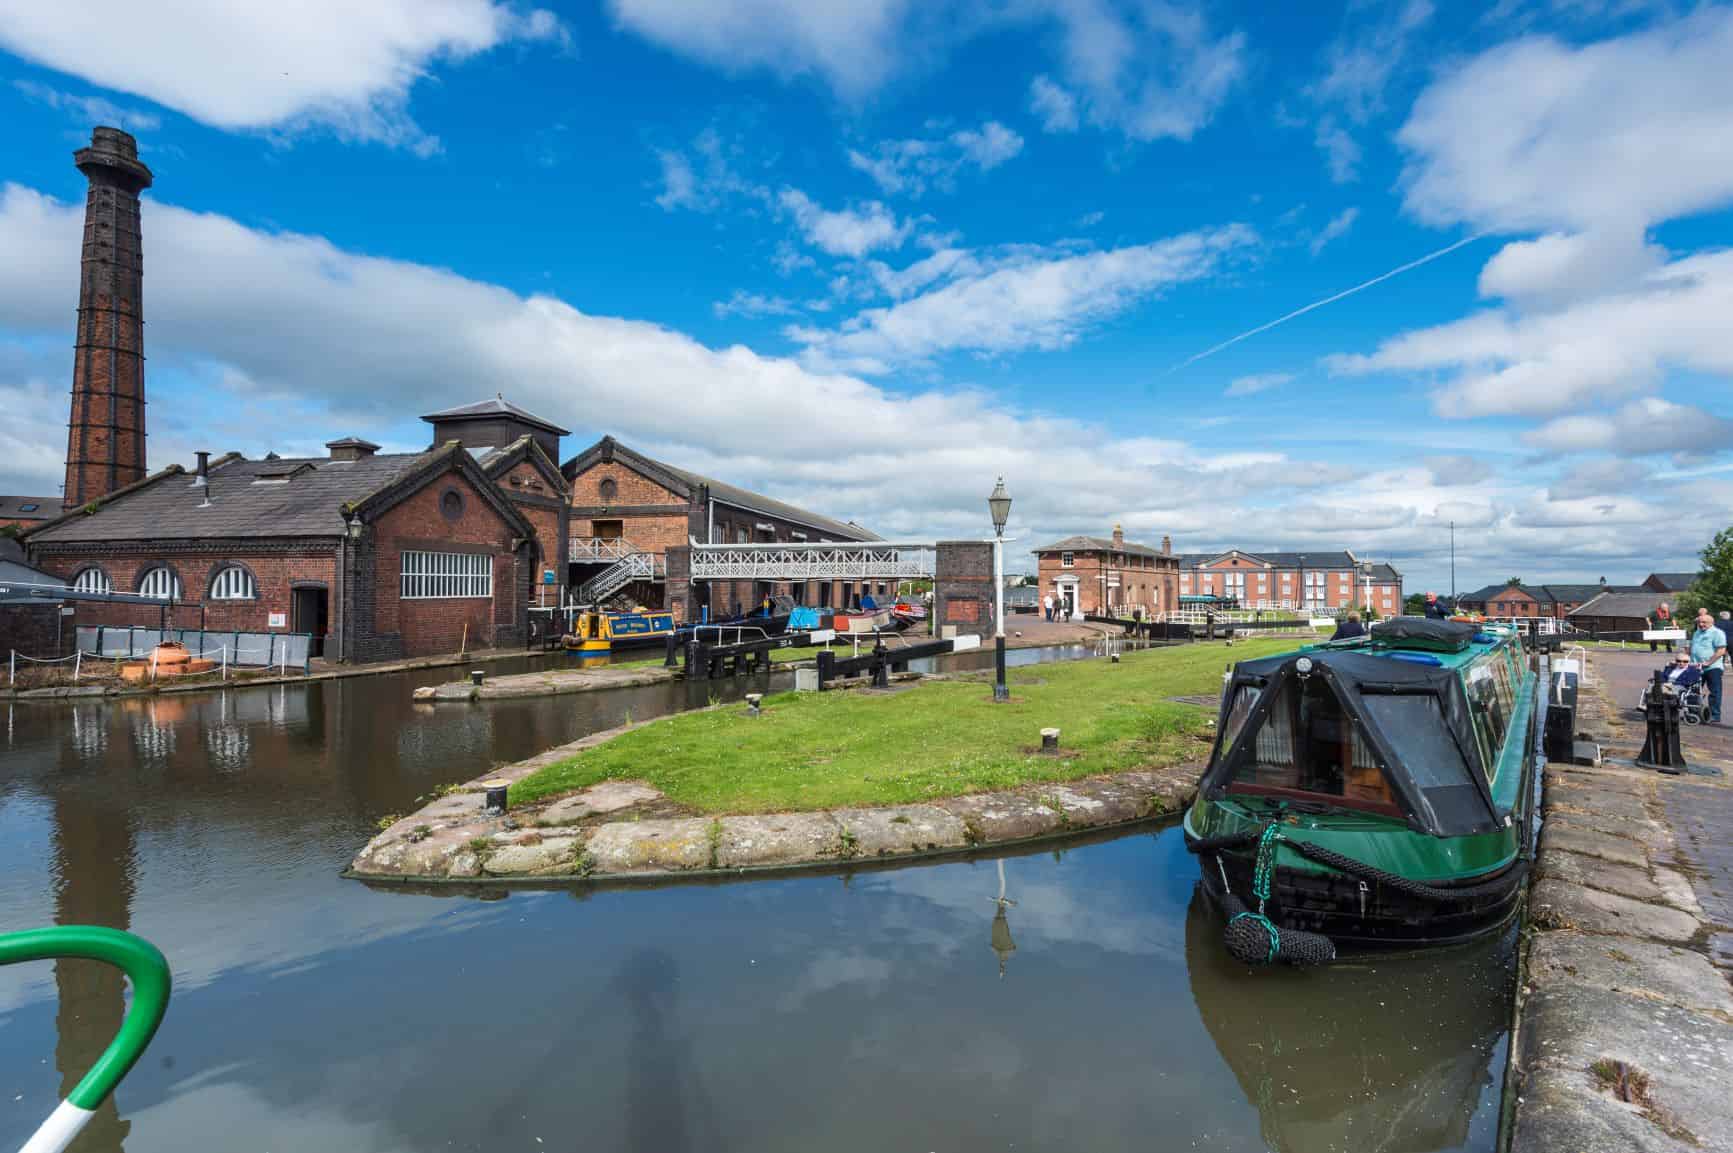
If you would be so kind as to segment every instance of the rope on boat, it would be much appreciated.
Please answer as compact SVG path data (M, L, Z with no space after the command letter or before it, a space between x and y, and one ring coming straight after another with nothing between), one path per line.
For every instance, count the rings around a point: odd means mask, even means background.
M1472 885L1445 887L1432 886L1378 868L1309 842L1282 837L1278 832L1276 837L1301 855L1351 876L1379 884L1417 898L1438 902L1462 901L1503 892L1510 888L1510 878L1503 876ZM1260 868L1263 860L1262 842L1276 826L1273 822L1262 830L1188 841L1188 848L1195 853L1212 853L1227 849L1241 848L1260 842ZM1526 870L1526 863L1518 862L1517 868Z
M1259 906L1255 912L1249 909L1227 888L1224 870L1224 903L1230 916L1224 931L1224 945L1231 956L1245 964L1273 964L1279 960L1297 966L1324 964L1334 960L1336 955L1334 944L1325 936L1300 930L1281 931L1266 914L1266 906L1272 894L1276 869L1275 860L1277 842L1284 839L1273 822L1258 835L1258 851L1252 889Z

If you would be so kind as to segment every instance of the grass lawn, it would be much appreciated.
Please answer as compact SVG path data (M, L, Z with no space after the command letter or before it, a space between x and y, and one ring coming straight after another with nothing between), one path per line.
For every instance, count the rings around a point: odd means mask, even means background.
M610 779L644 779L675 801L705 812L751 812L904 803L1143 766L1162 766L1208 754L1197 738L1207 735L1214 712L1164 699L1175 695L1218 694L1225 663L1292 649L1295 640L1268 638L1235 644L1206 643L1128 653L1118 665L1099 659L1044 664L1010 671L1011 703L995 705L984 681L925 682L899 693L789 693L766 698L764 716L750 719L743 705L677 715L645 726L537 772L512 786L512 801L522 803ZM1041 727L1061 727L1062 759L1034 755Z

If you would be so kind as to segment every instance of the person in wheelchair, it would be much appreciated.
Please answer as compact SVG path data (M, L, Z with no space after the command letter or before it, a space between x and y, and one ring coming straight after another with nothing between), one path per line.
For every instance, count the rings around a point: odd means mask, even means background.
M1666 667L1666 681L1682 691L1698 685L1702 680L1702 670L1692 663L1688 653L1679 652Z
M1665 684L1673 688L1679 697L1681 719L1687 724L1701 724L1706 715L1708 704L1702 669L1692 662L1688 654L1680 651L1665 667ZM1653 682L1645 686L1639 710L1646 709Z

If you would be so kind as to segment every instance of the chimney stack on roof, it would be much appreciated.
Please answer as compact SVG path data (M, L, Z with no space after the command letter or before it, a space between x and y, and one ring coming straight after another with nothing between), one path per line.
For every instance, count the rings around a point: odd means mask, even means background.
M1170 535L1163 534L1161 549L1163 555L1172 555L1172 544Z
M1116 523L1113 527L1112 536L1112 541L1115 548L1122 548L1124 544L1124 536L1123 529L1121 524Z
M191 483L193 487L203 488L208 486L208 466L210 453L206 451L199 451L195 453L197 460L195 474Z
M331 461L350 462L369 457L378 451L380 446L369 441L355 437L346 437L326 443Z

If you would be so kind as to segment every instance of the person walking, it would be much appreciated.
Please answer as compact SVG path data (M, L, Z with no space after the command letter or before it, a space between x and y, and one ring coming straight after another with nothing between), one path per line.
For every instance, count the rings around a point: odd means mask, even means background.
M1669 630L1675 627L1669 604L1663 600L1657 607L1648 621L1648 625L1651 630ZM1669 654L1675 650L1672 640L1667 640L1665 643ZM1652 653L1657 652L1657 641L1650 640L1650 648Z
M1360 613L1356 610L1351 610L1341 619L1330 640L1335 641L1367 636L1367 631L1362 622Z
M1723 673L1726 659L1727 637L1725 632L1717 626L1709 608L1699 608L1696 620L1696 628L1690 638L1690 656L1693 663L1702 670L1709 697L1709 723L1721 724Z

